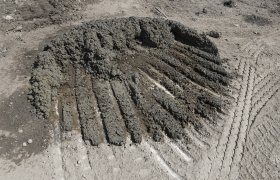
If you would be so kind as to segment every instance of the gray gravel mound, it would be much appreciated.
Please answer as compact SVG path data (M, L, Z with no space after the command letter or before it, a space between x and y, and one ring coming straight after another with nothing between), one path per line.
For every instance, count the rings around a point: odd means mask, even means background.
M39 55L34 65L31 81L32 87L32 101L38 113L46 118L50 117L53 101L58 98L62 129L70 132L75 126L75 117L78 117L84 140L89 141L94 145L101 144L105 140L111 144L120 145L124 144L128 135L136 143L140 143L145 136L151 136L156 141L162 141L164 133L170 138L188 140L184 128L192 126L201 134L207 136L207 132L202 123L216 124L220 114L225 112L226 106L225 98L227 94L231 76L223 67L216 46L204 35L200 35L195 31L173 21L161 19L143 18L130 17L110 20L98 20L83 24L57 36L47 44Z

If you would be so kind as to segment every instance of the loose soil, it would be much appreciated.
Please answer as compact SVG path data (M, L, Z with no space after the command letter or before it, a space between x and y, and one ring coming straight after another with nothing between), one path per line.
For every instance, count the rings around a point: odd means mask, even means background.
M210 179L249 179L272 179L279 180L280 154L279 146L280 118L280 77L279 46L280 37L279 0L240 0L236 1L218 0L205 0L201 1L189 0L104 0L94 1L72 0L59 1L47 0L5 0L0 2L0 157L0 180L60 179L74 180L81 179ZM201 34L205 34L216 46L219 52L209 51L203 49L195 43L190 45L175 38L174 33L170 32L168 23L162 28L165 33L161 34L149 24L147 31L151 36L137 34L137 38L118 37L117 44L111 43L115 37L110 35L113 29L120 33L112 24L106 25L113 18L126 18L132 16L141 17L162 18L177 21L183 24L182 29L194 28ZM52 56L56 68L52 69L62 78L57 85L51 88L53 96L50 107L36 113L27 98L29 92L31 73L34 60L38 61ZM213 66L204 66L210 54L212 60L220 56L218 67L224 69L228 75L221 75L222 79L229 79L227 86L221 80L214 83L221 86L210 86L208 78ZM192 79L187 72L192 72L206 78L206 83L201 85L199 79ZM202 103L209 99L214 100L220 96L216 104L230 104L219 109L216 105ZM124 22L117 22L125 29L123 35L132 29L126 28ZM173 136L173 129L177 134L183 129L182 137ZM106 132L107 124L110 132L117 128L118 134ZM102 35L102 42L93 34L97 32ZM94 39L92 48L84 44ZM95 55L96 45L100 51L94 58L90 54ZM45 65L46 73L54 65ZM137 22L135 32L142 32ZM29 139L33 140L32 144L22 145ZM50 76L46 75L45 84L49 84ZM38 119L37 113L47 116ZM127 40L129 47L119 39ZM170 124L166 124L166 117L170 118ZM97 19L101 27L95 27L96 23ZM186 115L195 119L183 119ZM200 66L206 69L201 74ZM163 38L163 41L150 41ZM219 87L227 89L219 91ZM90 121L82 121L88 117ZM201 45L205 44L202 37ZM163 52L164 58L158 53ZM56 49L55 54L50 49ZM42 98L46 102L47 96Z
M141 18L130 17L113 20L95 21L74 28L58 36L49 42L39 54L34 66L31 80L32 88L33 104L41 115L48 119L54 99L58 99L58 107L63 115L62 120L62 128L67 131L71 131L74 123L73 118L78 113L84 139L89 141L94 145L99 145L103 140L105 131L105 138L110 144L120 145L124 144L128 133L134 142L140 143L146 131L156 141L162 140L165 133L171 138L180 139L187 139L183 129L191 123L199 133L205 134L201 122L206 119L209 123L216 124L218 113L222 113L226 108L226 102L222 95L227 95L228 87L231 77L222 66L222 61L219 57L217 47L204 35L200 35L194 31L176 22L161 19ZM98 112L100 112L102 120L98 121ZM77 106L78 112L73 110Z

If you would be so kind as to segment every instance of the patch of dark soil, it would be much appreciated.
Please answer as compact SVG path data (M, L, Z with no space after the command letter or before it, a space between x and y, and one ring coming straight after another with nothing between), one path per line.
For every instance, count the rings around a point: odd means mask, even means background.
M77 10L80 10L83 5L81 2L82 1L70 0L59 1L55 0L48 0L46 1L42 0L38 0L40 1L35 1L27 4L27 3L21 6L16 10L24 21L34 21L31 23L29 23L24 26L24 29L40 27L51 24L59 24L66 21L79 18L79 15L77 14Z
M236 6L236 2L233 0L227 0L224 2L224 6L230 7L231 8Z
M61 1L55 0L32 0L30 1L25 1L21 2L15 1L8 1L0 2L0 8L3 9L3 12L0 12L1 17L3 16L10 15L14 19L8 20L4 22L7 27L1 27L7 30L15 30L19 28L26 31L53 24L59 24L71 20L77 20L81 18L80 12L88 3L93 3L97 0L88 0L84 1L72 0L65 0Z
M27 101L27 89L20 89L7 99L5 99L1 102L0 109L1 113L0 122L0 154L1 158L4 158L12 161L17 164L18 164L23 160L33 155L41 152L47 148L49 140L49 124L48 120L40 119L36 116L34 107ZM32 142L30 145L27 141L32 138ZM22 146L25 142L27 146Z
M204 121L208 123L215 124L226 105L227 90L231 77L224 69L216 47L205 35L200 35L195 31L176 22L162 19L140 18L131 17L111 20L103 20L93 21L77 27L59 35L48 43L39 55L34 65L31 81L32 87L33 104L37 109L38 114L48 118L53 100L58 99L63 129L69 131L73 126L73 117L78 115L84 140L88 141L95 145L102 143L104 138L111 144L120 145L124 144L128 135L136 143L141 143L143 136L147 135L158 141L162 140L164 134L171 138L178 139L186 137L184 127L192 126L203 135L208 134L200 121Z
M260 26L264 26L272 24L272 22L268 19L267 18L255 15L245 15L244 18L245 22L252 24L254 24Z

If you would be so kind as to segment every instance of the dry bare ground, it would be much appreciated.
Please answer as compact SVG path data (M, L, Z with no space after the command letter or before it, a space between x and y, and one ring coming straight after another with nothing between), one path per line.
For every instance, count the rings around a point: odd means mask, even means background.
M64 179L68 180L85 179L261 179L280 179L280 109L280 74L280 28L280 4L275 0L256 1L252 0L240 0L233 3L225 3L219 0L208 0L200 1L188 0L184 1L174 0L120 0L80 1L68 0L61 3L55 1L5 0L0 2L0 75L1 79L0 88L0 179L29 179ZM97 146L92 146L83 141L78 119L72 132L65 132L61 130L59 120L63 113L60 112L58 102L54 100L52 106L51 120L41 119L36 116L33 108L27 99L30 86L29 81L31 74L32 65L44 43L57 34L65 31L76 25L92 20L125 17L131 16L144 17L157 17L177 21L188 27L196 29L200 34L215 31L221 34L219 38L208 37L217 45L225 69L229 72L236 73L237 76L228 87L232 104L225 113L219 114L216 125L207 121L201 121L206 134L198 133L194 127L188 126L184 130L189 139L187 143L183 140L173 140L163 134L164 142L155 142L146 136L140 144L135 144L127 137L125 145L115 146L104 142ZM165 77L158 71L154 71L157 78L150 78L146 73L142 74L158 88L165 90L161 83ZM32 143L27 143L28 139L32 139Z

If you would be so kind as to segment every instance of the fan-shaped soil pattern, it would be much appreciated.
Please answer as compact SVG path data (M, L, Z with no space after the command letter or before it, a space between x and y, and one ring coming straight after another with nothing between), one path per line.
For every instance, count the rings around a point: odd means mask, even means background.
M173 21L160 19L130 17L118 19L93 21L74 28L52 39L44 48L35 62L31 81L32 89L33 103L40 114L47 118L51 118L51 110L56 102L58 102L57 108L61 118L61 127L66 131L70 131L80 125L84 140L89 142L93 145L97 145L105 141L115 145L121 145L125 143L128 136L133 142L140 143L144 137L151 137L156 141L161 141L165 134L170 138L188 140L185 128L192 127L201 135L208 137L209 133L204 124L216 125L220 115L226 112L228 102L227 97L231 75L224 69L216 47L205 35L200 35L195 31Z

